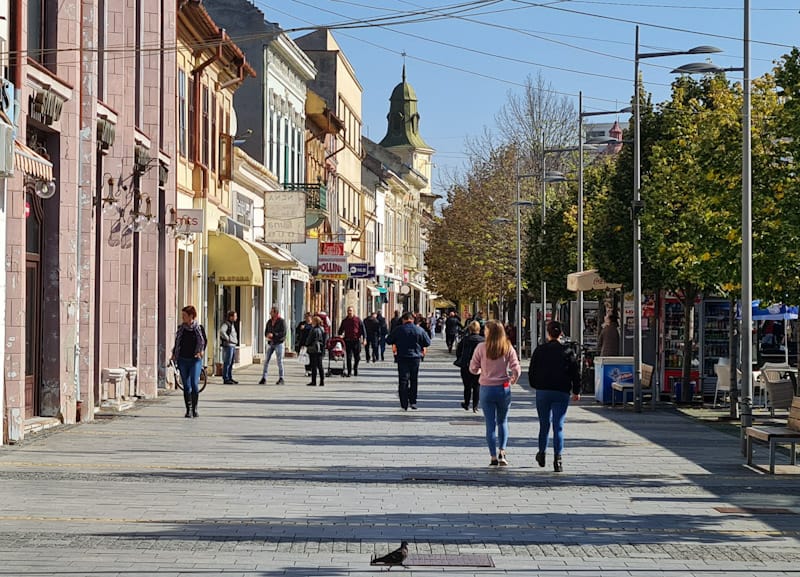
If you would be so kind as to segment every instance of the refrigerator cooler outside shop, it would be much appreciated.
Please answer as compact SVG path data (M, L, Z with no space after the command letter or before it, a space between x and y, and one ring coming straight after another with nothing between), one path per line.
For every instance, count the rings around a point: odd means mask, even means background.
M698 400L702 397L713 397L716 381L714 366L721 357L730 358L728 336L730 303L724 299L706 298L694 304L693 319L693 333L692 368L689 379L693 384L693 397ZM675 398L680 391L676 391L676 384L681 381L684 350L683 306L676 297L667 296L662 299L661 362L661 394Z

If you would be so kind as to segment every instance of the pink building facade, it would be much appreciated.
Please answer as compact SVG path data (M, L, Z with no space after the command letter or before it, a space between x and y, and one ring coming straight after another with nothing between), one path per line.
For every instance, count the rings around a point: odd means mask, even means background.
M165 214L175 205L176 185L170 173L175 157L176 0L60 0L11 0L9 18L9 59L6 78L17 90L15 173L6 179L6 269L3 416L3 441L16 442L29 431L51 424L90 420L99 406L118 407L139 397L153 397L164 383L164 369L176 324L175 271L175 240L167 234Z

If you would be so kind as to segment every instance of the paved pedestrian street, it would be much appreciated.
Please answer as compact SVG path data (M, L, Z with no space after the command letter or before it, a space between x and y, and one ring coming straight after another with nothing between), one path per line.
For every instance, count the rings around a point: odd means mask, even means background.
M563 474L553 473L550 450L546 469L534 464L536 426L532 392L522 384L513 391L508 469L489 468L482 416L460 409L461 381L440 339L421 368L419 411L401 412L396 396L395 365L389 362L361 365L358 378L329 377L325 387L310 388L296 359L287 359L287 385L278 387L273 363L267 385L258 386L259 366L237 370L238 385L222 386L217 378L201 396L199 419L185 419L180 393L140 403L130 412L45 434L0 451L0 575L186 576L377 575L383 570L368 565L372 553L384 554L409 540L410 559L437 554L439 562L469 555L488 555L495 567L414 566L392 570L403 575L680 576L787 575L800 573L800 476L770 476L744 467L737 438L667 409L640 413L600 407L587 398L568 412ZM763 463L767 456L762 448L756 458Z

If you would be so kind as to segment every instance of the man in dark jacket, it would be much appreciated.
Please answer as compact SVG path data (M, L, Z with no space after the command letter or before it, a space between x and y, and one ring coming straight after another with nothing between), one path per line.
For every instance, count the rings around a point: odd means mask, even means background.
M396 327L401 325L402 321L398 310L395 310L392 318L390 321L389 330L390 334Z
M379 323L377 319L377 314L373 311L363 322L365 333L365 356L367 364L372 359L373 362L377 362L379 355L378 347L379 343Z
M564 444L563 426L572 391L572 400L576 401L580 399L581 382L579 366L571 349L560 343L561 325L558 321L550 321L547 325L547 342L533 350L529 372L529 381L536 392L536 406L540 424L538 443L539 449L535 458L540 467L544 467L549 432L552 420L554 457L554 470L559 473L562 469L562 460L561 455Z
M342 320L337 334L344 337L346 350L347 376L358 375L358 365L360 361L361 345L365 339L366 333L362 320L354 314L353 307L348 307L346 317Z
M407 411L409 404L412 410L417 410L418 379L419 365L425 354L425 349L431 345L431 341L427 333L414 323L414 316L410 313L405 313L402 317L402 324L394 329L387 337L386 342L393 346L398 367L399 385L398 391L402 409Z
M385 318L379 310L377 313L377 319L379 327L379 336L380 360L383 361L385 356L386 340L388 333L387 323Z
M460 318L456 315L455 311L451 311L445 323L445 335L448 352L451 353L458 333L461 328L461 323Z
M258 384L266 384L266 380L268 375L268 364L274 352L276 356L279 374L279 378L275 385L284 385L284 346L287 330L285 321L280 315L277 307L272 307L270 311L270 318L267 322L265 329L265 336L267 340L267 345L263 367L262 377Z

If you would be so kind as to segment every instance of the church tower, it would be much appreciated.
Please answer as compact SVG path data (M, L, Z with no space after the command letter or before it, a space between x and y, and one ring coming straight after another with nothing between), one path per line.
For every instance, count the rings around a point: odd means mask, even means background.
M427 186L422 190L423 194L431 194L431 158L435 151L425 142L419 131L420 121L417 104L417 97L413 88L406 80L406 70L403 64L402 75L402 81L394 89L390 98L390 109L387 116L388 124L387 132L380 145L400 157L404 163L411 167L427 179Z

